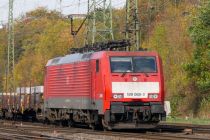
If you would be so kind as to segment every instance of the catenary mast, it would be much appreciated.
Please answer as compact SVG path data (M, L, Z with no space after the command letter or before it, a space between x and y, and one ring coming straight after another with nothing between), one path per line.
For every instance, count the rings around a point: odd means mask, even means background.
M10 97L11 97L11 93L15 93L14 80L14 76L13 72L14 68L14 60L15 62L14 53L14 26L13 21L14 23L13 18L13 8L14 0L9 0L9 4L8 19L8 40L7 57L7 63L6 80L6 92L9 93L10 93Z
M140 49L140 24L138 12L138 0L126 0L126 39L130 40L131 46L133 47L129 48L127 46L127 50L131 50L130 49L135 51Z
M85 40L85 44L91 45L97 42L106 42L112 40L114 40L114 38L112 26L112 13L111 0L88 0L88 4L87 23L86 28L87 26L87 31Z

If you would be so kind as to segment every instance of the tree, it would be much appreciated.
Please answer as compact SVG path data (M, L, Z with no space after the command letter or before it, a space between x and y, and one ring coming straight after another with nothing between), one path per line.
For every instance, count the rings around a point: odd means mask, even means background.
M26 15L17 20L15 28L16 30L16 46L18 46L23 50L15 53L18 53L18 57L14 72L15 76L16 86L20 86L39 85L43 85L44 74L45 70L45 66L48 60L52 58L64 55L68 53L72 43L72 38L70 35L69 29L70 25L68 20L60 16L58 12L52 11L48 11L43 8L38 8L37 10L26 13Z
M210 91L210 3L206 3L200 9L198 15L195 17L194 18L192 26L190 28L190 35L192 39L192 41L196 44L196 48L194 52L194 56L191 62L187 64L186 69L190 78L194 80L195 84L199 90L200 92L205 93Z
M195 43L196 47L194 51L194 55L192 61L186 64L186 70L188 74L188 77L194 85L196 96L197 94L197 111L196 113L200 116L205 117L209 117L210 111L209 112L210 104L210 94L209 96L210 90L210 2L207 2L202 4L201 7L198 11L198 15L194 17L192 25L189 29L190 35L193 42Z

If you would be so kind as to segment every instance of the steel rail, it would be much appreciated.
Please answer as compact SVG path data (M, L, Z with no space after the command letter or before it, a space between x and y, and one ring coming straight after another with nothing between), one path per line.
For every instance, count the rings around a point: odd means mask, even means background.
M73 128L61 127L53 125L44 125L40 123L21 122L18 122L6 121L1 123L0 128L0 137L4 138L17 139L29 140L27 139L47 139L51 140L58 139L72 139L73 136L80 135L88 135L92 137L97 137L95 136L101 137L105 136L110 137L128 138L145 139L161 139L166 140L171 139L169 140L180 139L210 139L210 135L205 137L204 135L197 135L193 134L187 135L182 131L178 132L170 132L170 129L173 127L163 128L167 131L163 132L158 132L158 129L154 131L155 130L149 130L141 131L137 130L129 131L121 130L105 131L107 132L102 131L98 131L98 130L94 131L90 129L80 128Z

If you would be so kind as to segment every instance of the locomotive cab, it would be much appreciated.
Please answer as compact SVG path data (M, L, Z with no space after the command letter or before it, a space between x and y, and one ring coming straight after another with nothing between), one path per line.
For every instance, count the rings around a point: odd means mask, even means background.
M101 68L107 68L102 70L104 81L105 92L104 107L104 116L102 121L104 126L108 128L129 128L127 127L136 128L149 127L154 126L160 121L164 121L166 117L164 109L164 93L163 76L161 60L157 53L151 52L106 52L106 62L102 63Z

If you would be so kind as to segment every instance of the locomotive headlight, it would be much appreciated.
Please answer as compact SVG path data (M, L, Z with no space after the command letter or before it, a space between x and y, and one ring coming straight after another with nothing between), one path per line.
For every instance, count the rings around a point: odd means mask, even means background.
M113 94L113 98L116 99L118 99L123 98L123 94Z
M158 94L149 94L149 98L153 99L157 99L158 98Z

